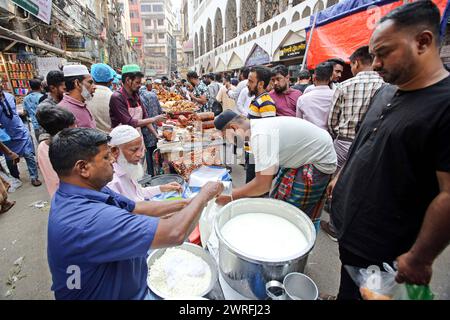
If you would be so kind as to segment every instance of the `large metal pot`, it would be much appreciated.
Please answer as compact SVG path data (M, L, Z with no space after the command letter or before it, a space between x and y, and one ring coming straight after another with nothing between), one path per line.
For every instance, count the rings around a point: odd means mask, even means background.
M204 292L199 295L199 297L210 298L216 298L214 290L218 281L218 275L217 266L215 261L213 257L206 251L203 248L191 243L184 243L184 244L176 248L188 251L203 259L207 263L210 268L211 272L211 281L209 286ZM155 262L158 259L165 253L166 249L159 249L152 252L149 256L147 262L149 269L151 269L151 267ZM150 290L155 294L161 298L166 299L172 298L165 295L152 285L148 277L147 284Z
M314 226L309 217L297 208L285 202L271 199L241 199L228 204L222 208L215 221L215 230L219 240L219 267L221 274L227 283L235 290L242 295L250 299L259 299L264 300L268 298L266 291L266 284L271 281L275 280L281 282L289 273L298 272L303 273L306 265L308 256L315 243L316 237L316 232ZM223 226L230 220L235 217L247 213L263 213L275 215L286 219L298 227L305 237L308 243L307 247L285 260L276 262L250 256L244 253L237 248L230 245L224 238L221 231Z

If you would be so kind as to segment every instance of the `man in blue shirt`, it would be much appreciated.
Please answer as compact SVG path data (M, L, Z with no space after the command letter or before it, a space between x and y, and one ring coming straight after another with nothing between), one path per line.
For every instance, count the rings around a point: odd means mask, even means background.
M42 87L40 79L34 79L29 81L30 87L33 91L27 95L23 100L24 108L32 123L35 134L36 139L39 143L39 137L42 132L42 130L39 124L36 119L36 110L39 104L39 99L43 96L42 91Z
M144 202L136 203L106 188L106 184L113 179L113 158L107 144L109 139L107 135L95 129L76 128L64 130L54 137L50 146L49 155L52 165L60 179L60 186L52 201L48 227L48 260L53 282L52 289L55 293L56 299L76 299L115 300L144 299L148 295L146 258L148 250L180 245L192 232L198 218L206 204L221 193L223 189L222 183L208 183L202 190L199 195L176 210L166 203Z
M32 185L37 187L42 184L38 178L38 171L36 163L34 149L30 134L28 130L24 125L17 113L16 108L15 99L13 95L3 91L0 80L0 123L2 127L7 133L12 140L5 142L5 145L18 155L25 158L27 165ZM12 176L17 179L20 179L17 163L11 159L6 155L5 157L8 168Z

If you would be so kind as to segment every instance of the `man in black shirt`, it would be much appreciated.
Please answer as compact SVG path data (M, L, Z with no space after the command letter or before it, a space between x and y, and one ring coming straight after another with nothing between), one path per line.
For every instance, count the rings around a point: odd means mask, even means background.
M370 50L374 57L373 68L390 84L383 87L375 94L366 117L350 150L347 162L336 182L330 184L329 191L333 190L331 210L338 231L340 258L343 266L347 265L366 268L371 265L380 265L384 262L391 263L396 260L398 264L397 282L427 285L431 279L433 262L450 242L450 78L439 57L439 32L440 14L438 8L430 1L419 1L401 6L380 20L370 40ZM346 270L341 268L341 284L338 299L360 299L359 290L349 276Z
M298 78L298 82L292 87L293 89L301 91L303 93L306 88L311 85L311 75L309 71L309 70L304 69L299 72Z

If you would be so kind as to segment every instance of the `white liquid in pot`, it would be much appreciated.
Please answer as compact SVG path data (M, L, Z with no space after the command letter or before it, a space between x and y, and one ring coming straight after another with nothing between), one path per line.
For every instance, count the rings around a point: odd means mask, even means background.
M237 216L229 221L222 227L221 232L225 240L234 248L239 250L246 255L272 261L282 261L288 258L291 258L303 250L308 246L307 240L300 229L288 220L275 215L260 213L249 213Z

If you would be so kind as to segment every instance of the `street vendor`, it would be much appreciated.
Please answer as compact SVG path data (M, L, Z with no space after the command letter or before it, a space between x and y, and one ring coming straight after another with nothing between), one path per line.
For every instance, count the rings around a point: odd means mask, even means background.
M104 133L96 129L77 128L64 130L53 138L49 151L50 160L61 181L59 188L52 201L48 225L48 260L53 282L52 288L56 299L103 300L137 300L148 299L150 295L147 285L148 267L146 261L147 254L150 249L165 248L182 244L191 232L205 205L223 191L223 185L216 182L206 184L198 196L177 213L167 217L171 210L167 203L149 202L135 202L104 187L113 179L113 166L114 160L108 146L109 137Z
M234 141L235 136L242 141L249 141L255 160L256 177L244 186L236 189L232 193L232 197L222 196L218 198L217 203L223 205L233 200L248 197L259 197L270 191L270 197L285 201L297 207L307 214L315 224L317 229L327 185L336 169L337 161L332 139L326 131L302 119L291 117L276 117L251 120L228 109L216 118L215 125L217 129L225 132L228 141Z
M140 131L140 128L147 127L150 132L156 136L158 135L152 124L164 120L165 116L160 116L149 118L148 117L146 110L142 105L139 95L139 90L141 86L141 81L144 76L138 65L125 65L122 69L122 77L123 87L119 90L113 93L109 104L112 129L120 125L129 125L136 128Z
M155 196L164 192L176 191L181 192L182 186L175 182L160 186L142 188L137 181L144 176L144 169L141 160L145 156L143 139L135 128L125 125L117 127L111 131L110 135L111 139L109 143L113 157L117 161L113 164L114 170L113 180L107 185L110 189L134 201L146 201L150 200ZM181 201L177 204L183 206L184 202ZM176 201L175 208L177 203Z

